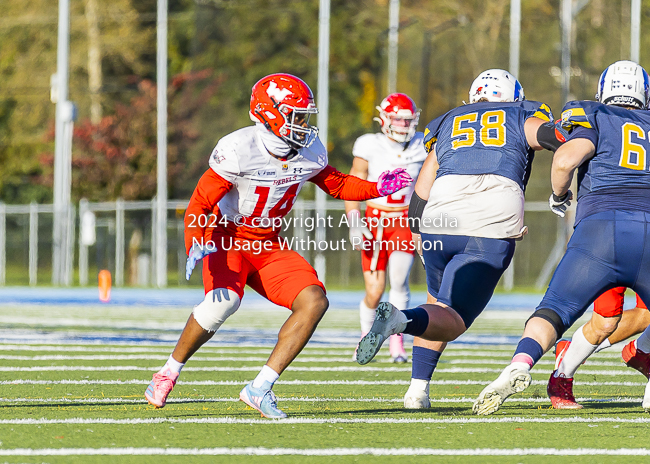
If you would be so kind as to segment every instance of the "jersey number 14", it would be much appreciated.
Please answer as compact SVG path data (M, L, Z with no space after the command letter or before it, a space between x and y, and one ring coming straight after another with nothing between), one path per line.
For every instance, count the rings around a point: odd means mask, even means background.
M271 218L278 217L284 217L291 209L295 201L299 185L300 184L292 184L285 192L280 201L272 207L267 216ZM262 217L265 208L269 197L270 187L256 186L255 190L255 194L258 195L258 199L251 217Z

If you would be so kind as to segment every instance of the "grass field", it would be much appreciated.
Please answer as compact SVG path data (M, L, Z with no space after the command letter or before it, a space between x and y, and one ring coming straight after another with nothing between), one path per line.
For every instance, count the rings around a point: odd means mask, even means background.
M402 399L410 379L410 365L389 364L386 351L365 368L350 361L357 336L357 311L332 309L327 315L308 346L275 386L281 408L290 415L288 420L274 421L260 418L260 414L237 401L240 388L256 375L270 353L277 331L288 314L283 310L242 308L211 341L187 364L166 408L157 410L147 404L142 394L153 373L164 363L190 310L186 308L150 307L21 305L0 306L0 463L219 462L273 463L350 462L479 462L502 463L533 462L647 462L650 418L640 407L646 379L620 362L620 346L595 354L577 374L575 392L586 407L579 412L552 410L544 389L554 361L550 353L533 369L533 383L527 391L507 402L499 412L486 418L471 415L471 403L485 385L495 378L510 358L528 312L488 310L461 340L450 345L437 369L431 387L432 409L424 411L403 410Z

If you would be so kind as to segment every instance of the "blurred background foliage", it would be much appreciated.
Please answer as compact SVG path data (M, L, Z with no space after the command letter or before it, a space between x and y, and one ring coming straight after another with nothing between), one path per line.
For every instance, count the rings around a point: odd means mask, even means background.
M206 166L210 151L220 137L249 123L248 106L251 86L267 73L286 72L302 77L317 94L318 0L170 0L169 33L169 198L188 198ZM149 199L155 194L156 121L155 44L156 0L71 0L71 43L70 98L79 108L73 148L73 200ZM52 182L54 106L50 100L50 77L56 70L57 2L50 0L2 0L3 12L0 23L0 199L6 203L52 202ZM398 90L410 95L422 109L420 130L433 118L462 103L473 78L484 69L509 66L509 1L493 0L401 0ZM331 0L330 116L328 145L331 165L345 171L350 167L353 141L363 133L379 130L372 120L376 106L386 94L388 0ZM630 57L630 0L592 0L576 17L573 38L571 93L577 99L593 99L599 73L612 62ZM559 0L522 0L520 77L527 98L547 102L558 116L561 109L559 72L560 56ZM539 154L527 195L529 199L544 200L548 193L550 153ZM641 64L648 66L650 35L642 34L650 16L650 2L644 2L642 15Z

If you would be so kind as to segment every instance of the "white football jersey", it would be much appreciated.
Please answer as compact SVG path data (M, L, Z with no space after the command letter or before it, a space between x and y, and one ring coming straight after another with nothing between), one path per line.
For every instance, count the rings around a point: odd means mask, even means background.
M392 141L384 133L365 134L358 138L354 144L352 152L354 156L368 161L368 181L377 182L381 174L386 171L401 168L405 169L414 180L410 185L386 197L377 198L372 200L373 205L377 205L389 207L408 207L412 195L414 190L416 181L422 166L427 156L423 144L423 136L422 132L417 132L405 149L403 144Z
M420 227L421 232L431 234L458 235L502 239L515 237L523 232L524 222L524 192L515 181L503 176L493 174L471 175L450 175L437 178L434 182L426 205L423 212Z
M218 205L222 215L226 216L227 220L238 225L267 229L271 226L268 218L285 216L291 209L300 190L304 183L324 169L328 163L327 151L318 137L310 147L300 149L297 155L290 160L281 160L271 156L260 139L258 127L252 126L237 130L219 140L210 157L209 165L217 174L233 184L233 188L221 199Z

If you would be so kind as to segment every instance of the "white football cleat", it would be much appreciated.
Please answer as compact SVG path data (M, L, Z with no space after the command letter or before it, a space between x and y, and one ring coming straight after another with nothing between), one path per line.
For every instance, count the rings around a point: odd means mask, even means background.
M650 380L646 386L642 404L644 411L650 413Z
M424 391L419 389L409 389L406 394L404 398L404 409L429 409L431 405L429 396L428 391Z
M379 351L384 341L391 335L401 333L405 330L408 321L405 315L391 304L387 302L381 302L377 308L374 322L370 331L366 336L361 339L357 348L357 362L362 365L369 363Z
M474 414L481 415L488 415L496 412L507 398L512 395L524 391L530 384L532 379L528 370L515 365L510 365L504 369L497 379L484 388L475 402L472 409Z

